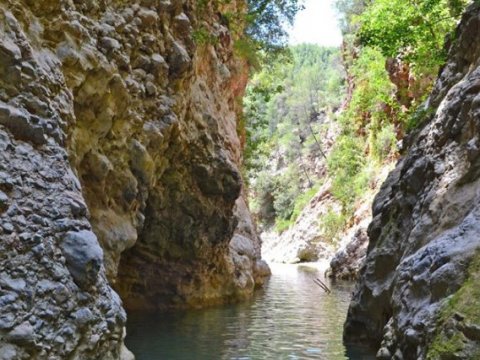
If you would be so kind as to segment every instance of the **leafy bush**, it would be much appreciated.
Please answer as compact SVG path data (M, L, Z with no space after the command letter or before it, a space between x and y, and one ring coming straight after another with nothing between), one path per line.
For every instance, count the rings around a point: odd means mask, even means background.
M285 173L276 177L276 188L274 194L274 207L277 218L288 220L291 219L293 212L296 200L300 193L300 187L298 175L299 171L298 166L291 164Z
M287 230L293 225L294 221L291 219L287 219L277 218L275 222L275 228L276 232L281 233Z
M377 0L370 3L360 17L361 25L357 35L362 45L378 47L386 57L395 57L400 55L413 66L417 75L435 73L445 58L444 46L445 35L453 31L457 21L468 1L464 0L414 0L410 1L400 0Z
M247 24L246 35L258 44L260 49L272 52L284 47L288 39L288 35L285 29L285 24L292 24L297 12L303 8L300 0L248 0L248 5Z
M322 216L320 220L320 230L322 235L325 240L329 242L334 243L338 236L344 229L347 223L348 217L347 215L341 212L336 211L332 208L329 208L325 215Z
M355 87L344 118L353 125L355 130L363 129L370 123L374 123L377 127L388 120L388 109L397 106L393 97L394 86L391 82L385 69L385 58L378 49L368 48L363 49L359 57L355 61L351 69L351 73L355 82Z
M254 195L251 201L252 211L256 214L260 221L266 224L273 224L277 219L286 220L290 220L294 211L296 201L300 193L298 170L293 164L283 174L275 176L265 170L259 173L252 185L254 191Z
M276 186L275 179L270 176L266 171L262 171L255 180L254 186L255 192L255 196L251 200L251 208L253 213L258 217L265 223L270 223L274 222L276 214L274 204L275 199L274 194L276 190Z
M433 116L435 112L433 108L429 108L421 107L420 108L414 109L407 119L406 126L407 131L409 131L418 127Z
M218 39L209 32L208 31L205 27L199 27L198 29L193 31L193 38L194 42L198 45L206 45L210 44L214 45L218 43Z
M365 161L364 144L362 138L356 137L352 134L342 134L337 140L327 160L327 164L329 172L333 178L332 185L332 193L342 204L345 211L350 209L357 196L361 194L365 186L364 181L360 181L358 176L362 171Z
M394 125L392 124L388 124L383 126L380 131L376 132L371 132L370 137L370 148L372 152L372 156L377 160L382 161L386 159L390 155L396 152L397 148L396 144L397 140Z
M305 207L311 200L319 190L321 183L316 183L313 187L309 189L305 192L297 196L294 202L293 206L293 210L290 216L286 219L281 217L277 217L275 224L276 231L280 233L286 230L294 224L298 217Z
M246 60L251 67L258 70L262 62L267 63L285 53L288 37L285 25L292 25L297 12L302 9L301 0L246 0L247 5L246 9L236 8L231 12L231 0L197 0L195 9L198 17L205 20L209 13L219 13L221 23L228 27L233 36L235 53ZM209 44L216 40L199 28L194 33L194 40L199 44Z
M235 40L234 45L234 52L236 56L245 60L249 64L252 69L258 70L261 66L261 59L258 53L258 47L255 41L248 37L238 38L240 39Z
M320 188L321 183L317 183L311 188L297 197L294 204L294 208L291 217L292 221L295 221L306 206L316 194Z

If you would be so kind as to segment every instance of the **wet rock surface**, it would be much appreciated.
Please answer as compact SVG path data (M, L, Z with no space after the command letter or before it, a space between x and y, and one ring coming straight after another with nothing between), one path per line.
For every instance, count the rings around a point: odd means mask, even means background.
M448 309L465 300L465 289L476 270L470 270L470 264L477 256L480 247L479 232L479 181L477 144L480 131L478 120L478 97L480 45L479 39L480 7L474 3L466 12L456 33L456 40L449 51L449 59L442 71L427 104L433 115L428 117L422 127L410 140L410 147L386 180L373 205L373 219L368 230L370 242L367 257L349 311L344 334L346 340L369 343L379 348L377 357L381 359L476 359L480 345L474 334L479 319L475 317L464 320L470 330L448 316ZM453 339L463 339L459 346L446 347ZM445 334L443 345L436 344L440 330ZM448 331L448 324L455 321L457 325L449 327L454 331Z
M217 11L242 11L244 2L234 0L227 8L199 7L196 1L174 1L105 2L11 1L0 1L0 203L0 354L3 359L130 359L131 355L122 344L126 318L120 298L108 283L118 290L126 306L150 310L173 306L200 306L248 297L269 272L260 259L260 244L242 197L242 181L239 171L242 144L237 133L238 96L242 95L247 77L246 64L234 56L232 34L220 23ZM200 45L194 42L194 32L200 26L221 41Z

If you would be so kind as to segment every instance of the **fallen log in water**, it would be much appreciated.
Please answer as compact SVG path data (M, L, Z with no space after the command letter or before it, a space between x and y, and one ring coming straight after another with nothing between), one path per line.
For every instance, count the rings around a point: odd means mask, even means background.
M315 283L316 284L323 289L326 293L330 294L331 292L331 290L319 279L317 278L313 280Z

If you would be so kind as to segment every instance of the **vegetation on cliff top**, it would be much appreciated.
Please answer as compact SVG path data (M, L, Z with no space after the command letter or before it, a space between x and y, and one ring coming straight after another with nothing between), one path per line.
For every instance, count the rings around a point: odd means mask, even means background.
M245 59L253 69L259 69L262 63L270 61L285 52L288 38L287 27L292 25L297 12L303 8L301 0L247 0L245 9L241 11L235 7L231 7L233 0L199 0L197 4L197 12L204 15L211 13L205 10L209 7L213 7L220 16L222 24L228 27L234 38L234 48L237 55ZM214 43L218 40L207 31L203 26L199 25L194 34L195 41L200 44L209 43Z
M453 30L467 2L463 0L419 0L407 1L377 0L368 5L359 18L360 26L356 35L361 45L379 48L384 56L393 58L399 56L411 65L414 72L417 76L427 75L436 70L445 60L446 54L444 50L445 37Z

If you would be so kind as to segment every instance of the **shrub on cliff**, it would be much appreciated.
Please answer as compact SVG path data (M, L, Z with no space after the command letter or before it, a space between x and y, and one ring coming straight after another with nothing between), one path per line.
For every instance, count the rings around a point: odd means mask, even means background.
M457 21L467 3L467 0L414 0L410 1L398 0L376 0L369 5L361 15L359 21L361 25L357 35L361 45L378 47L386 57L394 58L400 55L410 64L417 75L430 74L437 71L439 66L444 62L445 58L444 46L445 36L455 29Z
M345 113L343 116L353 126L356 131L362 131L373 123L376 131L384 123L389 121L386 109L398 106L393 98L394 86L389 79L387 71L385 69L385 58L378 49L366 47L362 50L359 56L354 62L350 70L355 86L352 96Z
M426 95L445 57L444 41L453 30L468 0L379 0L366 2L362 0L337 0L336 4L340 16L342 30L344 34L343 58L350 87L349 100L340 118L343 135L339 138L328 160L329 173L332 178L332 192L335 198L342 203L344 215L350 213L356 200L366 192L378 166L395 157L397 141L402 139L405 132L410 130L419 123L417 108Z
M328 169L330 175L333 179L332 184L332 194L341 202L344 209L344 213L350 213L353 203L358 196L362 194L365 186L364 178L360 175L365 164L365 154L364 150L365 146L363 138L354 136L351 132L338 137L327 161Z
M246 0L246 5L243 9L237 5L231 6L234 0L198 0L196 4L196 11L199 18L207 16L213 12L219 15L221 24L228 27L234 39L234 50L236 55L246 60L252 69L258 70L260 66L269 62L286 51L288 38L287 27L293 24L296 13L303 8L300 0ZM195 42L201 45L214 44L219 40L200 22L193 34Z

